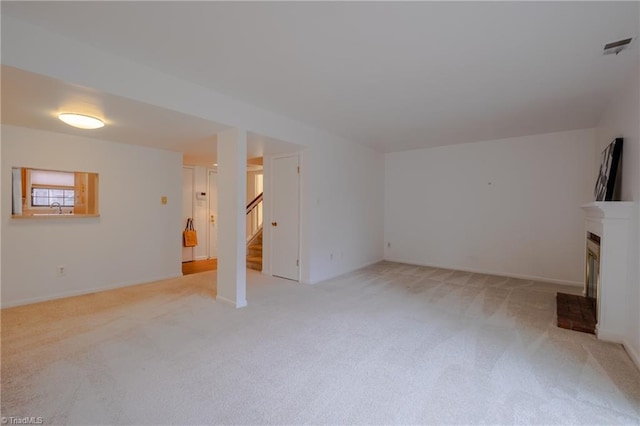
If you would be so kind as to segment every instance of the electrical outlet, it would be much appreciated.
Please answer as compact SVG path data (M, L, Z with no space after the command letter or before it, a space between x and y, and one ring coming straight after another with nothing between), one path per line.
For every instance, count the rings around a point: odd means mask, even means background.
M58 276L64 276L66 273L66 269L64 265L59 265L58 268Z

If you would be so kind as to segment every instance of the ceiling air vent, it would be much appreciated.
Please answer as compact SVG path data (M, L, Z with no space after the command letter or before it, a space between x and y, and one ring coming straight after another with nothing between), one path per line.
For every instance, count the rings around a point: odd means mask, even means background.
M628 47L633 39L630 38L625 39L609 43L604 46L604 54L617 54Z

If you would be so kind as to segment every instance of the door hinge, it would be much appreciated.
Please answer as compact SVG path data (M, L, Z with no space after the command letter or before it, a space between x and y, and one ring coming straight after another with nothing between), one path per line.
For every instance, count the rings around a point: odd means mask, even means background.
M296 260L296 266L299 266L299 260Z
M299 175L300 171L300 166L297 166L297 172Z

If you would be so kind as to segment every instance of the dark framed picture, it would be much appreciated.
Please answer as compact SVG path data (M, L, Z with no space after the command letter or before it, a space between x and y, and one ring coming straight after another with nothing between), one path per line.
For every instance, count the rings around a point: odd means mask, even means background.
M602 153L599 173L594 191L595 201L611 201L613 200L619 166L621 157L623 140L622 138L617 138L608 145Z

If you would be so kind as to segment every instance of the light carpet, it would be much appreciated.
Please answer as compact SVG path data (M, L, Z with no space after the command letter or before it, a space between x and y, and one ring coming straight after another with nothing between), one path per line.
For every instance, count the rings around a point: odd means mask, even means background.
M594 336L555 327L555 292L576 292L576 288L532 281L383 262L310 287L248 271L248 307L237 310L215 301L215 272L208 272L165 281L16 308L2 310L2 416L41 416L45 423L62 424L640 424L640 373L620 345L597 341Z

